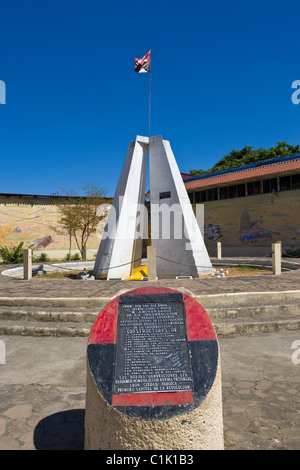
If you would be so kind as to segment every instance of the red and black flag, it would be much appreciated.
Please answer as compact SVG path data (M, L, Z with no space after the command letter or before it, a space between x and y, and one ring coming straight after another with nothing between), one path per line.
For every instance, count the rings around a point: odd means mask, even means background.
M151 50L149 50L149 52L144 56L140 59L135 58L135 72L140 73L150 73L151 55Z

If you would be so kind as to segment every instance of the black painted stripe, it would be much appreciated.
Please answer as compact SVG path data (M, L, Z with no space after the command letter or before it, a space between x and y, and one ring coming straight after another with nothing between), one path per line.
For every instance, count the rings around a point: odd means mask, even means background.
M124 406L115 408L126 415L134 417L138 419L149 420L155 419L162 420L168 419L174 416L186 413L197 407L204 401L214 382L218 365L218 344L216 340L202 340L198 341L190 341L189 345L191 357L192 372L193 376L195 389L193 393L194 403L183 405L143 406ZM107 401L112 406L113 385L115 366L115 358L116 348L115 344L90 344L88 347L88 360L90 369L100 393Z

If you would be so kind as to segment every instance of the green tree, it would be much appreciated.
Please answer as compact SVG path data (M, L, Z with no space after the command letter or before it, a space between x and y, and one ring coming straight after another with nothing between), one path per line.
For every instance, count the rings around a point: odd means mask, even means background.
M233 149L233 150L222 158L210 169L206 171L202 170L190 170L190 173L196 175L213 172L253 163L260 161L283 156L300 152L300 147L298 143L296 146L289 145L284 141L282 142L278 142L277 145L268 149L261 148L254 150L252 146L246 146L240 150Z
M201 169L199 170L190 170L190 173L193 175L201 175L207 173L207 171Z
M68 193L64 191L67 196L64 204L58 204L59 216L57 226L50 226L56 233L68 235L69 239L69 255L71 259L71 250L72 239L73 237L82 256L84 247L85 247L91 234L95 232L98 224L104 217L97 215L97 207L107 201L104 197L106 190L95 184L88 184L82 188L85 196L81 197Z

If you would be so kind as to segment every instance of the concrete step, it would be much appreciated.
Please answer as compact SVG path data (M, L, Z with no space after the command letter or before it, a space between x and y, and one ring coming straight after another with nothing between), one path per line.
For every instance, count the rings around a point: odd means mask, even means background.
M185 288L179 288L177 289L196 299L204 308L229 307L251 306L296 303L300 303L300 290L273 292L247 292L197 295L193 295L192 292ZM0 297L0 307L18 307L22 308L27 307L53 308L82 309L90 309L100 311L111 299L111 297L85 298L77 297L68 298L34 297ZM116 296L126 292L126 288L116 293Z
M300 290L293 290L295 291L263 292L249 292L227 293L207 295L198 295L194 296L195 300L199 302L204 308L229 307L250 306L271 305L295 303L300 303Z
M34 336L79 337L86 337L89 335L92 324L87 323L69 322L33 322L6 320L0 320L0 336L12 335L17 336Z
M26 322L66 322L83 323L88 322L93 323L100 312L97 310L81 309L75 308L71 309L63 308L53 308L49 307L45 308L35 307L26 307L22 308L16 307L0 307L0 320L12 320L16 321L18 320Z
M300 329L300 316L295 317L291 316L287 318L262 318L255 320L247 318L243 319L237 319L233 321L231 319L227 319L219 320L213 323L216 332L218 336L257 334L260 333L268 333L285 330L287 331L298 330Z
M100 311L111 299L110 297L90 298L78 298L74 297L70 298L32 297L0 297L0 306L9 307L19 307L23 308L32 307L49 308L47 307L63 309L61 308L72 309L95 309L100 312Z
M93 308L86 308L46 307L30 306L24 307L0 306L0 320L42 321L51 322L93 322L101 310ZM284 317L290 315L300 315L300 302L296 301L282 301L274 304L262 305L250 305L234 306L234 305L210 307L206 308L206 310L212 320L216 320L224 318L230 318L234 319L248 317L250 318L255 317Z
M2 298L0 300L0 335L53 336L88 336L93 323L101 310L111 299L107 298ZM300 329L300 291L289 291L277 293L244 293L216 295L197 296L196 300L203 305L210 317L218 335L247 334L271 331Z
M264 305L260 304L256 305L249 305L235 306L233 305L224 307L222 306L210 307L206 308L206 310L212 320L224 318L264 317L268 317L272 318L277 317L283 317L290 315L300 315L300 302L296 302L292 301L288 302L283 302L276 302L278 303Z
M89 335L93 322L48 321L35 321L5 320L0 320L0 336L8 335L25 336L53 336L76 337L86 337ZM211 320L218 336L238 335L280 331L283 330L300 330L300 316L289 316L285 318L280 317L255 319L251 318L225 319Z

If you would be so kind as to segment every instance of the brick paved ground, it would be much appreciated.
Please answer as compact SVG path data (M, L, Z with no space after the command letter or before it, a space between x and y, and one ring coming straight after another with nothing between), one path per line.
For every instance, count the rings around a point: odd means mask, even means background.
M8 353L7 365L0 366L0 450L67 449L82 449L84 440L85 389L85 368L86 340L82 338L19 338L15 354L13 350L17 340L12 337L7 341ZM300 450L300 365L294 365L291 360L291 344L300 338L299 332L282 332L255 336L223 338L219 339L221 354L224 434L226 450L268 450L277 449ZM48 357L50 362L42 367L40 361ZM30 356L29 347L33 349L37 357ZM20 351L24 357L20 362Z
M300 334L296 331L240 338L221 338L225 448L234 450L245 449L300 449L300 377L298 371L300 367L291 363L291 345L293 341L300 340ZM0 378L0 449L83 449L85 397L84 375L85 371L85 352L86 340L82 338L68 339L60 341L72 341L74 346L79 348L80 366L81 373L80 378L70 369L64 379L55 380L45 364L46 381L37 379L30 381L30 375L22 384L17 380ZM215 279L183 280L172 280L151 282L135 281L134 282L65 280L36 280L24 281L0 276L0 297L111 297L123 288L129 290L142 286L158 285L174 288L180 286L186 288L195 294L217 294L229 292L260 292L300 290L300 270L285 273L280 276L270 275ZM44 342L48 352L58 347L58 338L30 339L33 348L36 340ZM16 376L24 360L20 351L15 360ZM67 348L56 351L58 356L62 357ZM37 368L32 363L33 375ZM51 348L49 341L56 346ZM78 383L74 383L74 379L78 378ZM8 365L0 365L2 369Z
M126 289L130 290L135 288L155 285L173 288L177 286L185 287L197 295L229 293L232 292L266 292L275 291L300 290L300 269L295 271L285 272L279 276L275 276L270 273L266 275L244 276L217 278L169 280L159 280L154 282L136 281L94 281L72 280L67 279L63 280L41 279L34 278L28 281L1 276L0 287L0 297L26 297L30 296L37 297L110 297L114 295L122 289ZM7 268L0 267L0 272ZM300 260L294 260L300 263Z
M0 401L5 403L5 408L0 409L0 450L32 450L36 449L65 450L83 449L84 439L85 387L75 387L32 384L25 386L0 386ZM242 381L234 385L230 384L223 385L224 428L225 440L225 450L274 450L278 449L293 450L300 450L300 420L299 405L300 401L299 384L264 380L256 382ZM8 394L11 405L7 406L7 398Z

